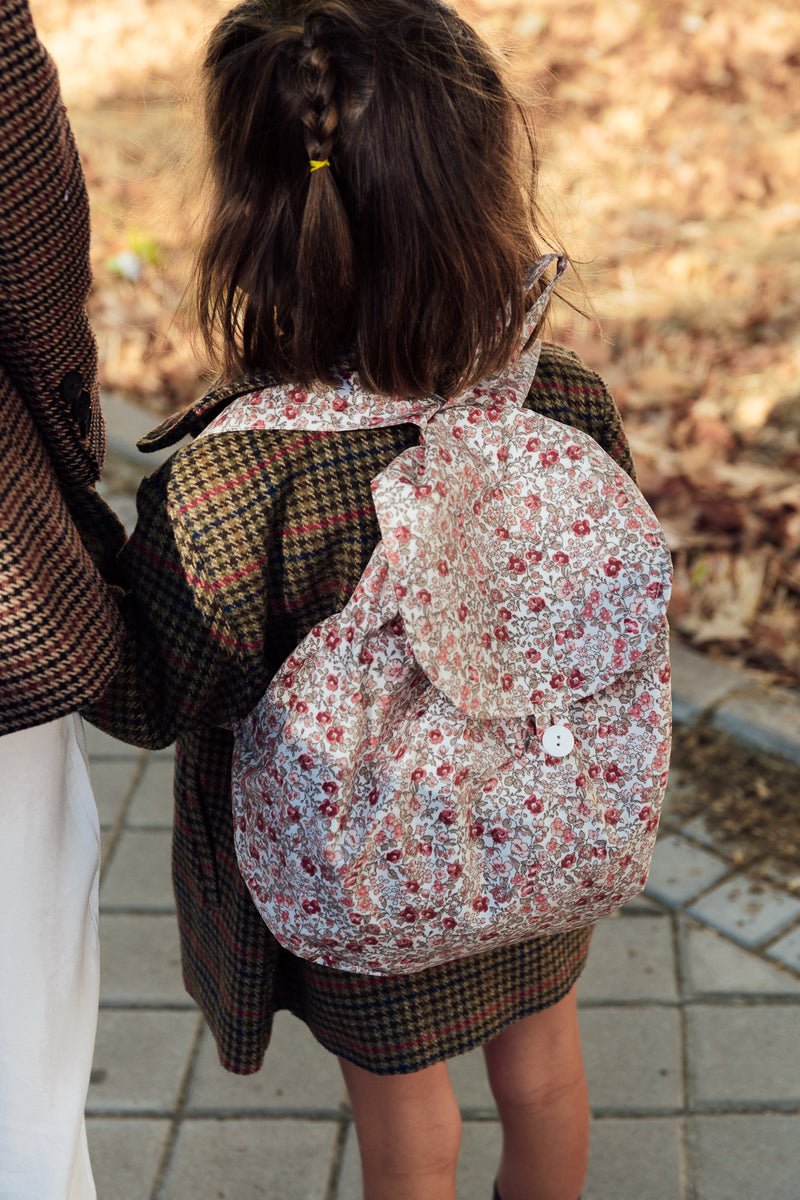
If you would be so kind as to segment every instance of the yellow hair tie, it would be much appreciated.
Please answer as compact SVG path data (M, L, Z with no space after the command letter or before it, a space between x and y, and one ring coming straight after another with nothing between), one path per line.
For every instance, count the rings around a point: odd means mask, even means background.
M330 160L314 160L309 160L310 164L310 171L312 172L316 170L330 165Z

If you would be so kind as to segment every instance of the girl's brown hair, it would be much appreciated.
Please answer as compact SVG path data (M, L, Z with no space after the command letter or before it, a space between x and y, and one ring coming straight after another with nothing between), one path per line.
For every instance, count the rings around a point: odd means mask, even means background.
M523 276L537 255L535 193L537 163L532 129L523 107L506 86L497 57L464 21L438 0L244 0L218 23L207 48L203 77L210 178L209 209L195 274L199 320L206 344L229 375L263 367L300 384L329 379L337 364L348 355L367 385L388 394L425 395L474 382L506 363L518 346L524 318Z

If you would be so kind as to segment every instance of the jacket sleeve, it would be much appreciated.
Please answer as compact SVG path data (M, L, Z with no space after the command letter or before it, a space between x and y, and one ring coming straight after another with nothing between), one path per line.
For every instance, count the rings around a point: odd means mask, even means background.
M164 748L189 730L228 723L247 712L266 689L271 672L241 634L235 617L238 606L266 610L265 596L247 598L238 579L231 589L225 581L237 572L210 568L203 551L203 539L194 522L181 520L181 499L175 495L170 462L140 484L137 498L138 518L135 530L113 560L100 540L92 548L109 584L116 588L126 633L119 666L101 698L82 713L92 723L121 740L149 748ZM216 528L219 540L226 541L223 508Z
M0 277L0 358L5 372L27 404L61 482L71 485L89 484L98 478L105 448L104 430L97 394L97 351L85 309L91 278L89 258L89 206L80 162L61 98L56 68L36 35L27 0L0 0Z
M122 635L121 620L107 588L80 540L62 489L84 490L98 476L104 445L102 420L97 402L96 349L84 307L90 281L88 205L81 168L61 100L56 69L36 35L26 0L0 0L0 477L0 735L40 724L76 710L96 696L113 672Z
M114 670L123 633L116 605L79 536L30 413L15 387L3 389L3 375L0 367L0 395L3 401L0 419L0 701L0 735L35 726L75 711L99 694Z

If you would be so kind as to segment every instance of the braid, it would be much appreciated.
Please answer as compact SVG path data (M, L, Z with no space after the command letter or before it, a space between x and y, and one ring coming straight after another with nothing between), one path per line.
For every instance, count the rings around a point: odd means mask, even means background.
M308 18L304 25L299 59L301 92L299 110L305 148L309 162L307 192L301 221L298 248L298 274L302 286L293 321L296 359L316 359L318 377L325 377L335 356L335 331L331 329L329 345L319 334L321 315L329 312L331 295L338 295L342 304L349 305L354 281L354 257L352 233L338 183L334 140L340 124L340 110L337 94L339 81L332 52L323 44L324 22L317 16ZM325 163L325 170L311 170L311 163ZM341 312L342 334L348 319Z
M331 53L315 39L319 32L314 26L318 23L307 21L303 31L303 51L301 59L303 94L300 115L304 128L304 140L309 159L324 160L329 158L332 150L334 136L339 123L339 112L334 96L336 84L336 77Z

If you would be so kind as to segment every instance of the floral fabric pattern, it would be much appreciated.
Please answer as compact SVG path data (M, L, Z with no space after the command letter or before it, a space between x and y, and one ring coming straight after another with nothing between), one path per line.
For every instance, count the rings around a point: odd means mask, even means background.
M667 779L671 725L666 607L671 583L670 559L656 518L630 478L586 435L521 408L538 363L538 342L498 376L450 400L415 401L366 395L355 377L299 398L296 389L273 388L239 399L207 428L207 434L252 427L347 428L414 420L422 428L420 445L402 454L372 483L382 538L346 608L314 629L281 667L261 701L237 727L233 772L235 842L242 875L269 928L290 951L325 965L374 974L407 973L498 945L591 924L640 891L645 882Z

